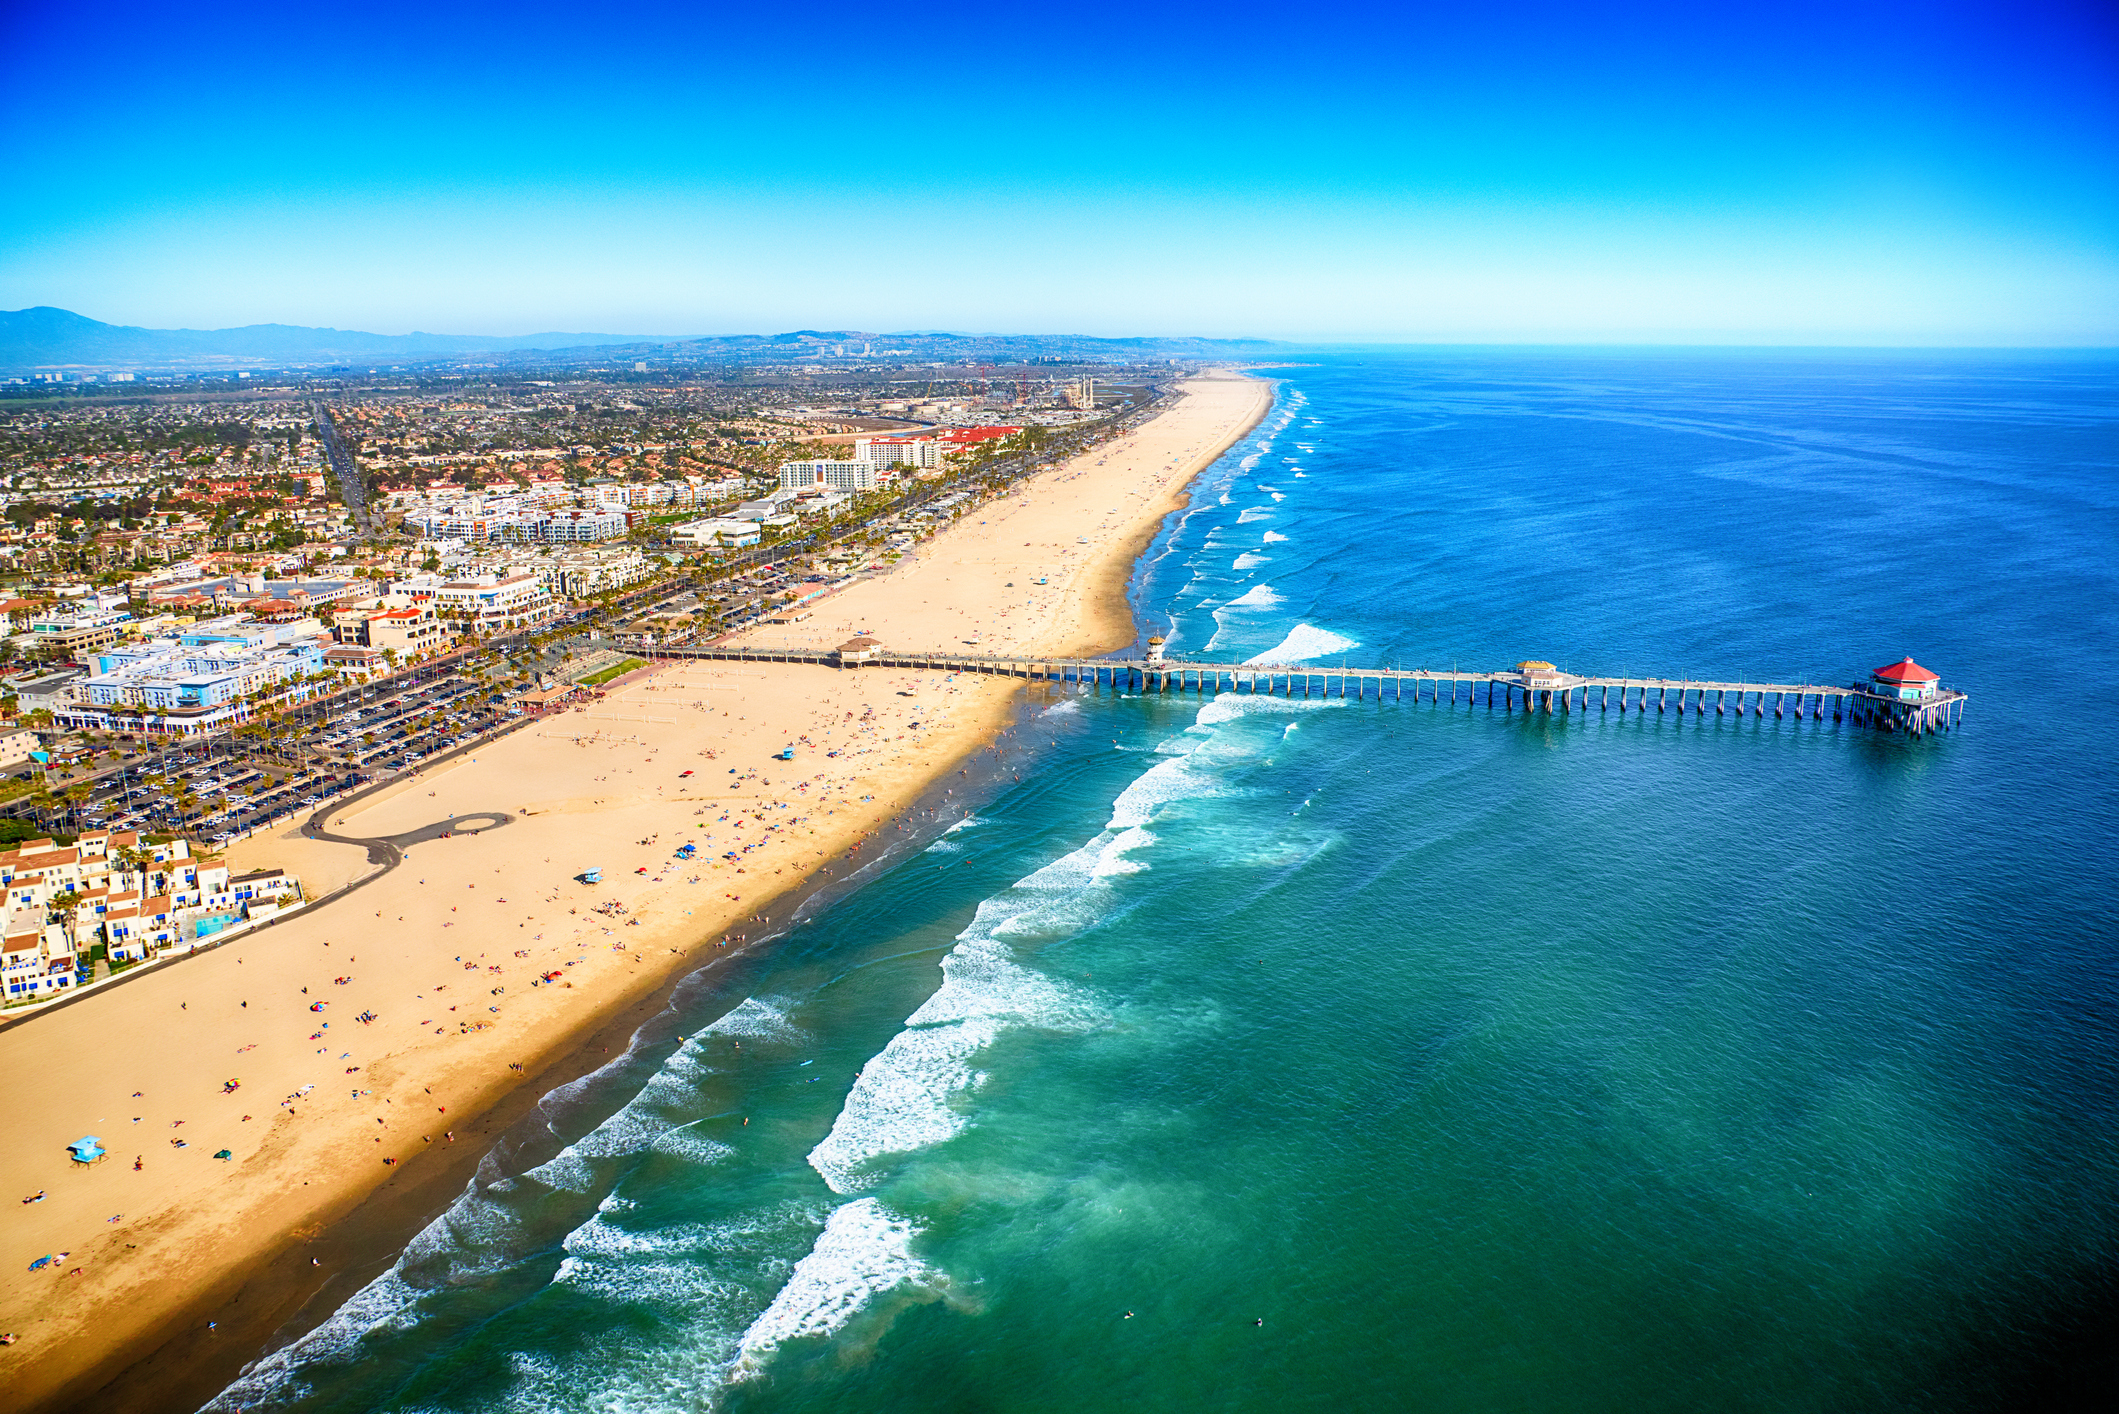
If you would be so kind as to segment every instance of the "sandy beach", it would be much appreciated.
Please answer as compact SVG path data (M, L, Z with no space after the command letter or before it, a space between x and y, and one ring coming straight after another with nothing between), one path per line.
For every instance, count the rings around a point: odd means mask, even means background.
M1020 684L947 674L773 664L680 662L640 671L588 706L553 715L329 813L328 829L352 837L395 836L461 820L464 827L410 846L400 868L330 905L0 1032L0 1069L12 1092L0 1150L10 1241L0 1272L0 1369L15 1409L76 1407L144 1360L217 1383L262 1352L261 1341L341 1272L343 1247L321 1238L393 1189L438 1208L491 1141L492 1126L563 1068L593 1069L582 1046L701 966L741 951L771 901L859 868L916 798L949 783L1010 719ZM894 648L1092 653L1134 641L1123 592L1134 559L1194 476L1265 414L1269 384L1225 374L1194 379L1176 404L1128 437L1044 473L936 535L896 567L821 601L811 619L750 634L753 644L833 646L859 630ZM296 869L313 897L369 870L361 848L268 836L235 847L232 865ZM64 1145L93 1133L111 1155L91 1168L71 1164ZM254 1297L226 1340L206 1323L248 1289Z

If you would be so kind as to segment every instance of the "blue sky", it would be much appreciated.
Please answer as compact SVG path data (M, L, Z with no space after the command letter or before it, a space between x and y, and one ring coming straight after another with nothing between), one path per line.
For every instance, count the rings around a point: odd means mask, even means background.
M0 6L0 105L9 156L0 192L0 308L52 303L112 322L198 328L271 321L401 332L753 332L805 327L1208 334L1335 340L2119 345L2119 6L2087 3L1376 4L1069 7L397 4L334 8L116 1L88 7Z

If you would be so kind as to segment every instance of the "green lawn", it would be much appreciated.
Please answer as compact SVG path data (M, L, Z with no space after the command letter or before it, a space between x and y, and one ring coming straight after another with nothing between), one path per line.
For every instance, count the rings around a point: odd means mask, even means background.
M599 686L616 678L646 665L645 660L629 658L619 663L577 680L582 686Z

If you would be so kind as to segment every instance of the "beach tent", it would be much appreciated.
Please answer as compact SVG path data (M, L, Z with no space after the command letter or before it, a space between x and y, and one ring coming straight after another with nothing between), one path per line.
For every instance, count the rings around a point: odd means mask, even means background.
M66 1146L76 1163L89 1164L99 1161L107 1156L100 1146L100 1138L96 1136L86 1136Z
M232 1160L232 1151L228 1149L224 1149L215 1153L213 1157L220 1160Z

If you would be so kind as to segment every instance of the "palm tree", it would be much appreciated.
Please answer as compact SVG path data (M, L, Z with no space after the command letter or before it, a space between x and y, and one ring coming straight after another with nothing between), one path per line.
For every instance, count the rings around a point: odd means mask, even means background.
M64 792L71 805L71 812L76 833L79 833L81 805L93 794L93 783L84 781L68 786Z

